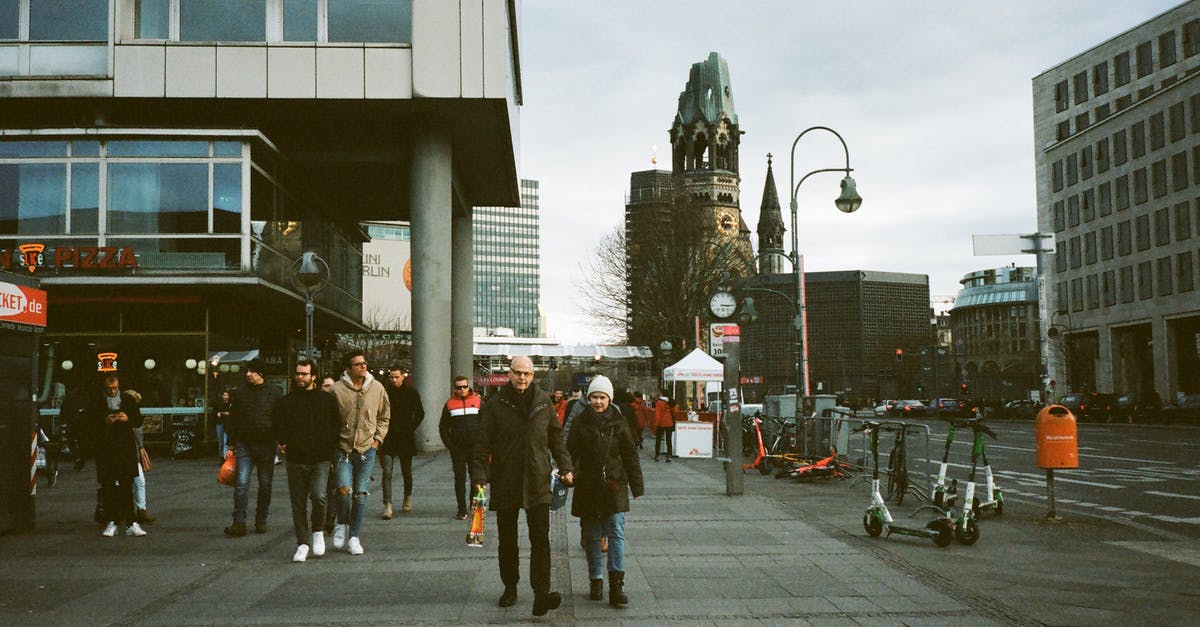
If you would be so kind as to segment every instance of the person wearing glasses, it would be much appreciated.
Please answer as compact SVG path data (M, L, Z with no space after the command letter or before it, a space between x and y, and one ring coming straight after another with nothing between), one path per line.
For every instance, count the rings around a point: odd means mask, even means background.
M498 562L504 590L497 604L503 608L516 604L519 567L517 535L518 511L524 509L530 546L530 585L534 593L533 616L541 616L561 605L561 594L550 589L549 507L552 499L551 488L552 456L561 478L568 486L573 482L572 464L562 438L562 429L550 397L533 386L534 374L532 361L527 356L516 356L510 362L509 381L485 402L480 411L481 432L474 448L470 469L472 484L478 487L490 481L489 509L496 512L498 533Z
M317 388L315 365L309 359L300 359L294 368L293 387L280 401L276 418L277 435L281 450L286 454L286 468L297 546L293 558L293 562L305 562L310 553L317 558L325 554L324 527L327 504L327 483L331 460L336 452L341 422L337 404L333 397ZM309 500L312 504L311 520L308 511Z
M341 422L336 460L337 490L337 522L334 527L333 546L338 549L345 547L351 555L361 555L365 552L359 538L365 516L370 477L376 462L377 450L386 437L390 418L390 402L383 385L369 373L363 351L354 350L345 356L344 363L345 371L342 378L333 386L333 394L338 404Z
M451 396L444 406L438 427L442 442L450 452L457 509L455 518L464 519L468 518L467 498L468 468L468 460L474 449L480 430L479 416L481 403L480 397L473 392L467 377L461 375L454 378Z

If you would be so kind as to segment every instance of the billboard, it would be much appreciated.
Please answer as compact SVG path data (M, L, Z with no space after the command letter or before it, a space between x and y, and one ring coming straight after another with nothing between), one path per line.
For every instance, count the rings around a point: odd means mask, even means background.
M375 238L363 244L363 323L375 330L398 331L411 331L412 275L411 241L407 239L392 239Z
M0 322L11 323L45 328L47 322L47 296L44 290L14 284L0 281Z

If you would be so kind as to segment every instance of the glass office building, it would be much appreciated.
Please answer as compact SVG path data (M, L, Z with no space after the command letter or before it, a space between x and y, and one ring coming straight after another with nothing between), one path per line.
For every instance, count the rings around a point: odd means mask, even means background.
M517 337L542 337L539 312L540 284L539 183L535 180L520 179L520 207L476 207L473 212L475 297L474 314L475 326L489 329L504 328L512 329Z

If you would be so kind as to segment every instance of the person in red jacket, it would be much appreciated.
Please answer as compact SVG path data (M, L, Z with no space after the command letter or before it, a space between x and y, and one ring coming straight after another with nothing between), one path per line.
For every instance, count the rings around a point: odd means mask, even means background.
M450 453L454 480L454 485L457 507L456 519L466 519L468 515L467 500L468 462L479 434L480 397L473 392L466 376L458 376L454 378L452 395L444 406L439 423L439 434Z
M555 390L552 396L552 400L560 425L564 424L568 402L564 397L563 390Z
M675 404L669 397L666 390L662 390L659 398L654 401L655 446L654 461L659 461L663 440L666 439L666 462L670 463L673 457L673 435L675 427L673 409Z

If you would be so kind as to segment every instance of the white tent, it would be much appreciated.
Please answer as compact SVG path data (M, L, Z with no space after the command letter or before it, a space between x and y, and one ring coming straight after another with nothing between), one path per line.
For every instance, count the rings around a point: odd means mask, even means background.
M663 370L663 379L665 383L686 382L723 382L724 368L721 363L697 347L681 360Z

